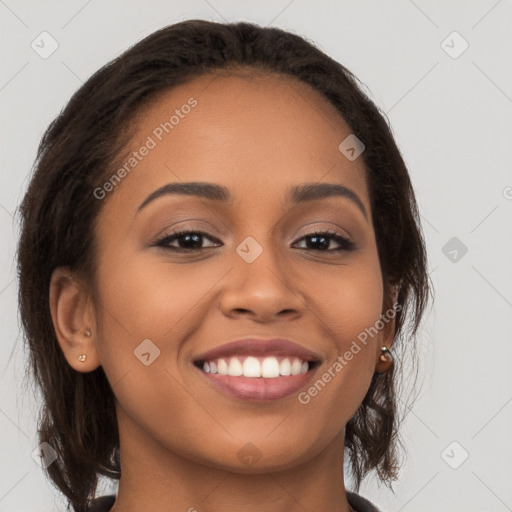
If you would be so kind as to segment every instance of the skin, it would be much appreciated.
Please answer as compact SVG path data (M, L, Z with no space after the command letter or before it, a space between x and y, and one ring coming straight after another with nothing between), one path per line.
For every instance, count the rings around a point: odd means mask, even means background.
M343 480L344 427L363 401L374 371L384 371L388 365L379 359L381 345L391 346L393 322L380 332L307 404L300 404L296 393L283 399L266 402L246 402L220 393L192 365L193 358L206 350L245 336L286 337L321 355L322 362L316 376L321 376L367 327L374 325L383 311L383 285L362 158L350 162L337 147L352 132L331 104L307 85L283 76L218 76L213 80L210 74L163 93L145 109L138 121L128 150L137 151L154 129L192 96L199 102L106 198L95 229L98 242L96 288L63 268L56 269L51 280L50 305L59 343L70 365L79 372L89 372L102 365L115 394L123 470L114 512L207 510L213 512L236 510L251 512L350 511ZM165 195L136 211L148 195L166 183L186 181L212 182L227 187L235 199L230 205L192 196ZM284 201L290 187L311 182L338 183L352 190L364 204L368 218L350 199L334 196L291 206ZM180 254L154 245L157 239L179 227L208 232L213 238L201 237L196 253ZM334 229L357 245L354 251L333 251L340 245L330 237L328 249L310 243L312 233ZM256 260L249 264L234 250L249 235L264 249ZM148 367L133 354L144 339L150 339L162 352ZM261 458L248 466L239 455L250 442ZM170 243L176 248L187 246L183 238ZM88 354L85 363L77 360L79 354Z

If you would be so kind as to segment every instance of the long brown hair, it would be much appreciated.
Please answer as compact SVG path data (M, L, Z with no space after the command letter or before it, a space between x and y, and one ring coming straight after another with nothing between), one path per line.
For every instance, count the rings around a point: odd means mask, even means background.
M43 401L38 425L40 443L48 442L58 454L57 460L46 468L47 474L77 512L84 512L94 497L99 475L120 479L119 440L113 393L101 366L89 373L81 373L70 368L58 344L49 308L49 283L53 270L59 266L66 266L94 282L96 249L94 229L95 221L104 202L96 199L92 192L112 175L113 165L130 138L129 123L157 94L198 76L231 68L276 73L301 80L320 92L338 110L353 132L366 146L363 154L387 307L391 307L393 286L400 285L396 301L403 307L396 313L393 349L396 363L388 373L374 375L363 403L346 426L345 443L356 488L371 470L376 470L380 478L389 485L398 475L399 417L397 399L404 355L414 353L415 338L428 298L430 288L426 265L426 254L415 197L408 172L385 117L364 92L360 84L351 72L303 38L277 28L265 28L245 22L225 24L189 19L156 31L98 70L72 97L64 109L50 125L42 138L28 189L20 206L21 232L18 248L19 306L30 362L28 372L39 388Z

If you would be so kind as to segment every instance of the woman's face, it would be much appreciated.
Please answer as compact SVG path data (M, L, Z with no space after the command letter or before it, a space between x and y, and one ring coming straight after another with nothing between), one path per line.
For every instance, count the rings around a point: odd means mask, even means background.
M142 114L128 152L113 173L124 166L114 187L107 185L95 194L105 202L95 230L98 242L94 338L97 355L116 396L121 440L133 453L155 451L238 472L255 472L289 468L308 460L342 439L345 424L355 413L367 392L384 340L383 331L361 343L361 333L375 324L383 311L383 285L362 158L348 159L338 147L352 132L330 103L306 85L277 75L259 78L203 76L158 97ZM246 387L254 384L254 377L209 375L195 364L199 355L232 341L247 337L289 339L317 357L317 364L303 376L260 377L256 389ZM220 187L231 200L162 191L162 187L193 182ZM350 190L344 194L311 194L307 201L291 201L293 190L304 185L332 184ZM287 352L267 351L257 357L276 356L280 365ZM320 234L328 230L349 240L348 244ZM230 393L212 382L232 382ZM177 228L193 234L171 239ZM319 379L325 384L309 392ZM263 364L272 369L274 361Z

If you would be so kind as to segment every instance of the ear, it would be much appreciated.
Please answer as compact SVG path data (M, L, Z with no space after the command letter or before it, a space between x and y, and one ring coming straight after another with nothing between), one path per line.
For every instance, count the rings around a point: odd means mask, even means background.
M49 297L51 316L58 341L65 357L71 367L80 372L89 372L97 368L100 364L94 340L97 335L93 329L96 324L92 299L85 283L80 280L66 267L58 267L53 271L50 282ZM82 355L87 355L83 362L78 359Z

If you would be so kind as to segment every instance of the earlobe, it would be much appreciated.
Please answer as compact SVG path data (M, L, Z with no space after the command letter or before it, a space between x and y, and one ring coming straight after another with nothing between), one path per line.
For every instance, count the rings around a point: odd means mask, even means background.
M50 281L49 300L52 319L58 342L68 363L76 370L80 372L88 372L97 368L100 364L94 341L94 334L91 328L94 323L94 311L88 290L82 281L78 278L66 267L59 267L54 270Z

